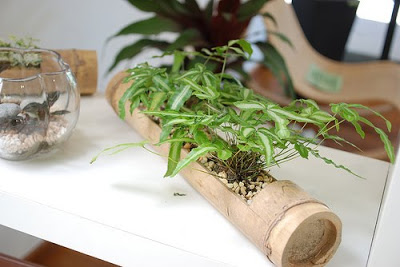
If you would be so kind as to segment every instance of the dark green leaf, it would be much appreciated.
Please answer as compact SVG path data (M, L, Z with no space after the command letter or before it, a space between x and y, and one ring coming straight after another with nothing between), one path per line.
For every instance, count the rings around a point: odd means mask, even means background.
M202 36L200 34L197 29L191 28L190 29L184 30L172 44L166 48L167 51L171 51L179 49L183 49L186 46L190 44L191 45L193 45L194 42Z
M260 10L268 0L250 0L240 5L238 15L238 19L241 21L249 19L258 14Z
M137 8L142 11L149 12L155 12L159 11L159 6L157 3L157 1L151 0L127 0L128 2Z
M214 0L209 0L209 1L206 6L204 10L204 12L206 19L207 22L210 22L213 14L214 6Z
M279 26L277 24L277 22L275 18L272 14L268 12L265 12L261 14L263 17L270 19L273 23L275 27Z
M292 48L294 48L293 44L287 36L282 33L273 31L268 31L268 35L269 34L273 35L277 37L281 40L286 43Z
M275 47L268 42L257 42L256 44L264 55L264 59L262 63L268 68L269 68L278 80L281 85L285 90L285 94L293 99L297 98L294 89L293 82L292 82L290 74L284 59L280 53L279 53Z
M167 42L162 41L147 39L142 39L132 44L125 47L119 52L115 58L114 62L108 71L110 71L121 61L126 59L130 59L134 57L140 53L144 48L151 47L161 49L165 49L170 44Z
M175 22L173 20L158 16L154 16L154 17L133 23L125 27L116 34L115 33L114 37L119 36L131 34L141 34L145 35L158 34L165 32L178 32L181 30L181 26Z

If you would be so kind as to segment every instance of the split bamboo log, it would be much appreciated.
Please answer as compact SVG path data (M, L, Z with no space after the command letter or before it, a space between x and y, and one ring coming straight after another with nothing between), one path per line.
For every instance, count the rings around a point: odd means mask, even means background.
M97 54L95 50L85 50L70 49L66 50L55 50L60 54L63 59L70 67L77 81L80 91L80 95L90 95L95 93L97 89L98 66L97 65Z
M248 204L228 188L218 179L206 173L206 169L198 163L193 163L180 172L190 184L199 192L232 223L239 229L277 266L281 267L296 266L323 266L329 261L336 251L341 241L341 221L326 205L314 199L291 181L275 181L266 187L254 197L252 203ZM135 110L132 116L127 115L126 122L152 143L158 143L161 131L160 127L146 116ZM126 74L120 73L113 78L107 88L106 97L116 112L118 112L118 101L130 84L123 84L122 80ZM161 154L168 155L168 144L153 147ZM182 157L186 156L189 151L183 150Z

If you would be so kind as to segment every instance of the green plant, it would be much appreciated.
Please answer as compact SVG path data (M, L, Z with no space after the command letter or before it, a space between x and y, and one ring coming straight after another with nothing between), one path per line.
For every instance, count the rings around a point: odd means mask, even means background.
M251 56L252 52L251 46L245 40L234 40L223 46L214 48L203 53L174 51L174 63L170 71L165 68L152 67L146 63L128 70L129 75L124 82L134 81L119 100L119 114L122 119L126 116L125 111L126 102L130 104L130 112L138 108L145 114L154 118L162 127L162 133L158 145L169 143L168 169L165 176L174 176L187 165L209 153L221 167L230 175L229 179L234 180L245 176L251 180L266 169L297 157L307 158L311 155L321 159L326 163L353 173L347 168L319 154L318 146L323 140L330 139L340 143L347 143L344 139L328 133L331 129L340 130L340 124L347 121L353 124L357 133L363 138L364 134L362 124L373 128L380 135L390 160L394 160L393 148L386 134L366 119L360 116L356 109L371 109L358 104L330 104L332 114L322 111L313 100L302 99L296 100L286 107L282 107L244 87L241 82L224 71L228 60L240 57L245 59ZM192 68L185 70L183 64L185 57L199 57L206 58L205 64L198 63ZM318 127L318 133L313 137L304 137L301 132L308 123ZM204 65L214 60L222 63L222 72L214 73ZM124 144L115 148L110 148L106 151L120 151L132 146L145 146L144 142L137 144ZM187 142L191 147L190 153L184 159L180 160L181 149ZM390 132L391 123L377 112L372 111L386 122L387 128ZM295 124L303 126L297 131Z
M41 62L40 54L35 53L27 53L23 55L18 53L10 52L4 52L0 51L0 72L10 67L18 66L35 67L39 67ZM23 38L19 38L15 36L9 36L9 41L5 41L2 39L0 39L0 48L4 47L7 48L30 49L39 48L35 45L39 40L29 37Z
M122 60L130 59L149 48L153 48L165 51L183 50L189 47L200 53L204 49L209 50L213 47L222 46L228 43L228 41L242 38L246 31L250 21L255 15L261 15L275 22L272 15L268 13L261 13L261 9L268 0L250 0L246 1L236 0L208 0L207 5L202 9L195 0L127 0L132 5L139 10L153 14L150 18L127 25L111 38L139 33L143 38L125 47L116 55L115 60L110 69L111 70ZM284 60L280 54L268 40L253 43L254 46L258 47L264 56L263 60L259 62L271 70L281 84L288 96L294 98L295 94L290 76ZM248 80L248 75L243 69L244 58L235 58L226 63L226 69L234 71L241 76L243 81ZM161 39L159 35L165 32L171 32L179 34L175 40L171 42ZM207 68L220 73L222 66L219 61L206 63ZM185 62L189 69L197 63L204 63L204 58L195 58ZM290 41L280 32L268 31L269 34L278 36L285 42L291 45Z

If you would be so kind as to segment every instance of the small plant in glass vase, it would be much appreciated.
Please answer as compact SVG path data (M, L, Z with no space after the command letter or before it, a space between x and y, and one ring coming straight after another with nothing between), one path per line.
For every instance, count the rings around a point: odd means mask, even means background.
M360 115L356 110L367 109L383 119L390 131L391 123L378 113L358 104L339 103L330 105L333 116L320 108L314 101L306 99L295 100L289 105L283 107L245 87L239 80L225 71L229 61L249 58L253 51L251 45L243 39L230 41L227 45L196 52L177 51L164 53L175 57L171 68L154 67L145 63L128 70L122 86L108 88L108 97L121 119L124 119L150 141L123 144L106 149L92 159L93 163L101 153L114 154L132 147L146 147L150 142L157 151L168 154L168 166L165 176L171 177L183 172L188 182L204 196L251 240L278 266L292 266L297 263L312 266L325 263L332 257L340 242L341 230L340 219L323 204L314 199L290 181L280 181L271 176L268 171L273 166L280 166L286 162L298 157L307 159L312 156L320 159L326 163L356 175L348 168L320 154L317 146L324 140L329 139L339 143L348 143L342 138L331 134L332 129L340 130L340 125L346 121L354 125L355 130L362 138L364 134L361 123L371 127L380 135L390 160L394 160L393 147L385 133ZM318 130L316 136L308 137L302 133L307 124L314 125ZM206 67L213 62L221 63L221 72L214 72ZM186 67L188 57L192 63L195 57L203 58L204 62Z
M22 66L34 68L39 68L42 59L40 57L37 53L27 53L22 56L20 54L12 52L8 52L0 51L0 72L12 67L18 66ZM0 48L8 48L29 49L33 49L38 48L36 44L39 40L32 38L28 37L24 38L18 38L14 36L10 36L8 41L0 39Z
M204 1L205 7L201 8L196 0L186 0L182 1L174 0L127 0L131 5L144 12L151 13L151 17L128 25L115 34L112 38L129 35L141 35L142 38L120 50L109 70L113 69L122 61L135 58L139 54L150 49L155 49L163 51L186 50L192 50L199 52L227 44L229 40L241 39L246 33L250 22L255 16L260 15L275 22L274 18L271 14L261 11L263 6L270 0L220 0L216 1L212 0ZM264 57L257 62L270 69L284 89L287 96L295 99L295 94L291 78L284 60L276 48L267 40L262 40L251 43L260 50ZM251 60L238 57L231 60L225 64L225 69L236 72L242 82L246 83L250 77L243 67L244 62ZM186 67L190 68L199 63L205 63L206 57L185 58ZM210 61L204 66L211 71L220 72L222 68L222 61ZM281 32L268 31L268 34L277 36L288 45L293 45ZM173 41L169 41L164 38L163 33L176 33L177 37Z

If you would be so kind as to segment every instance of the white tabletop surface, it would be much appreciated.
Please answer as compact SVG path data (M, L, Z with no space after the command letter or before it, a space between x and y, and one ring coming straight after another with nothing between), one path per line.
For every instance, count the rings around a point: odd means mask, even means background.
M199 194L188 185L182 177L162 179L167 163L160 157L139 148L129 150L113 156L103 156L93 165L89 164L91 158L104 148L121 143L144 140L138 134L116 116L102 95L82 99L80 119L72 137L60 150L50 156L27 161L15 162L0 160L0 224L119 265L128 266L273 266L265 256ZM347 166L367 179L359 179L318 160L295 160L271 171L276 178L292 180L318 199L324 202L339 215L343 223L342 243L337 253L328 266L349 267L365 266L369 251L389 167L388 163L336 150L321 147L321 154ZM187 196L174 196L174 193L183 193Z

